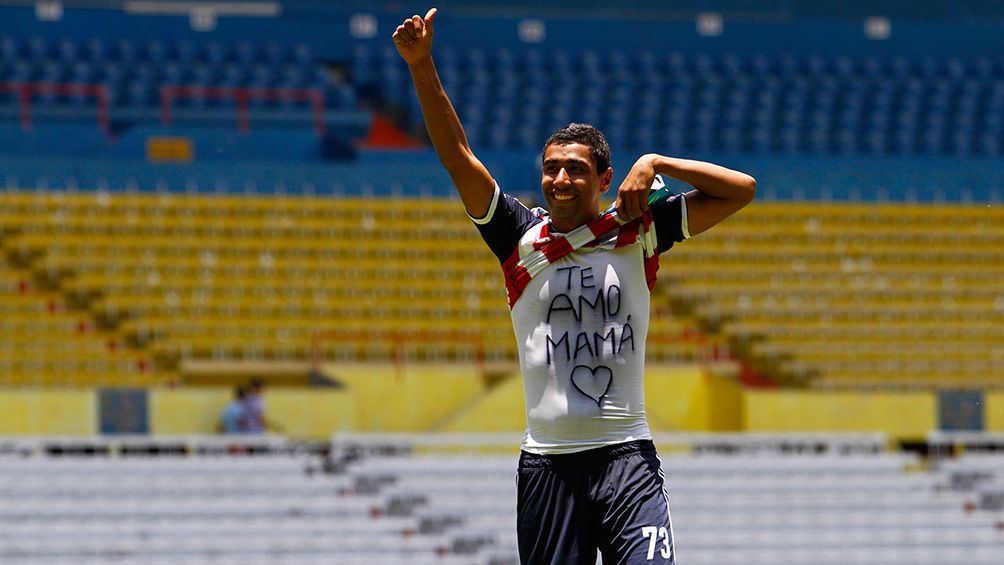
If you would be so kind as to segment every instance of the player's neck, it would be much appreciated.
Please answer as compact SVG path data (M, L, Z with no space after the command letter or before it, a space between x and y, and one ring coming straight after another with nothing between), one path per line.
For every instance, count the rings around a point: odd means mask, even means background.
M599 213L598 212L590 217L584 218L579 218L559 219L552 216L550 220L551 225L550 227L552 232L564 233L568 233L582 226L599 217Z

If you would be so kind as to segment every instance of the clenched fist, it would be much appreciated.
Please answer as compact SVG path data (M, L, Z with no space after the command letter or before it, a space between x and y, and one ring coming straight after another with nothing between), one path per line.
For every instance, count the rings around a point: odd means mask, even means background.
M393 35L394 44L400 56L410 65L430 56L433 37L433 20L437 13L437 8L431 8L424 18L414 15L399 25Z

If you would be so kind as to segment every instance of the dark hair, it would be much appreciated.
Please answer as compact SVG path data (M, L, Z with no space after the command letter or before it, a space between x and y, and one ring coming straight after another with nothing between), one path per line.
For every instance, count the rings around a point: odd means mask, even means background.
M609 167L611 152L610 147L603 133L591 125L576 123L571 123L552 134L544 144L543 153L552 145L568 145L578 143L588 147L598 173L602 175Z

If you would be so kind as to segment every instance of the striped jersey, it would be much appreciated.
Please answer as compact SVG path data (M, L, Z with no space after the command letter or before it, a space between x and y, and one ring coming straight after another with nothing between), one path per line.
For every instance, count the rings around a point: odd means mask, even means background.
M497 186L486 216L472 219L489 247L500 261L504 274L524 385L527 428L521 447L528 452L542 454L569 453L652 437L645 416L643 376L651 290L658 267L658 254L689 237L685 196L675 195L653 201L644 217L625 224L616 218L616 211L608 209L596 219L566 234L552 232L548 213L538 208L531 210Z

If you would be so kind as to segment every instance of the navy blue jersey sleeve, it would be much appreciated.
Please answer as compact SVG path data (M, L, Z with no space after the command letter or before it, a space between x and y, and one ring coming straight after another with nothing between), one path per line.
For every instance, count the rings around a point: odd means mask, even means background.
M676 194L668 197L659 199L650 204L657 237L657 245L660 253L667 251L677 242L681 242L691 237L689 232L686 199L683 194Z
M485 242L500 262L504 262L510 257L517 246L520 239L530 227L541 220L513 196L503 193L496 183L494 195L486 215L482 218L470 218L475 224Z

